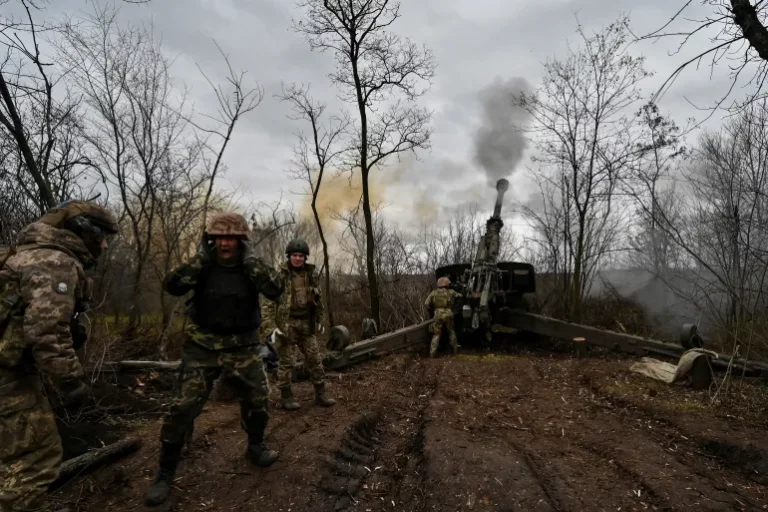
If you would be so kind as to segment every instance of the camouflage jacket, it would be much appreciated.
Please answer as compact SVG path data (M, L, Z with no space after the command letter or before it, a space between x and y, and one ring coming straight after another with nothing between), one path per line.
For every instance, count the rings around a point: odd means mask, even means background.
M439 288L434 290L433 290L427 298L425 302L426 307L431 311L446 310L452 311L456 299L462 297L462 295L454 290L447 288Z
M71 325L76 313L83 311L90 296L90 282L84 271L84 266L94 262L83 241L72 232L36 222L23 229L18 238L18 252L8 258L0 272L0 383L0 409L24 409L22 388L39 374L49 383L64 391L83 377L83 370L74 350Z
M195 255L188 261L176 268L165 277L164 284L165 291L175 296L182 296L197 289L199 279L205 266L199 256ZM219 335L208 332L193 323L191 319L187 322L186 331L186 339L206 348L214 350L231 348L260 342L258 331L247 337L240 335ZM278 300L283 294L284 286L283 281L277 272L261 260L257 260L255 264L248 266L244 266L245 274L259 291L259 293L272 300Z
M279 268L279 273L286 285L285 292L278 301L272 300L266 300L262 302L262 326L261 333L263 338L269 336L276 327L285 333L289 317L293 291L291 286L292 278L292 272L289 268L288 261ZM304 267L309 279L309 286L311 290L310 299L315 324L324 324L324 304L321 290L319 286L319 277L315 265L305 263Z

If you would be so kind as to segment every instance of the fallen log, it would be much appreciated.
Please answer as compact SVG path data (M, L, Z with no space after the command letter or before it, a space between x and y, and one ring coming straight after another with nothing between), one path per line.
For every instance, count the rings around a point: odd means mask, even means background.
M107 362L102 365L106 368L113 368L117 367L121 369L146 370L177 370L180 364L180 361L169 361L165 362L161 361L124 360L124 361Z
M60 473L54 485L62 485L83 474L93 469L106 463L111 462L121 457L137 451L141 446L141 440L136 437L130 437L98 449L93 450L63 462L61 466Z

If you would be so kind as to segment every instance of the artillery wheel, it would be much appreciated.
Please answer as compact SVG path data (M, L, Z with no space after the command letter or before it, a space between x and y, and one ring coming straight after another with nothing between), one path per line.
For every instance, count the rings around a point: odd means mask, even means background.
M703 341L698 332L698 327L694 324L684 324L681 329L680 340L681 346L687 350L695 348L703 348Z
M713 381L713 373L707 356L696 357L690 370L691 382L691 386L693 389L700 390L708 389Z
M338 325L331 328L329 334L329 339L327 344L327 348L332 351L341 351L349 345L350 341L350 337L348 329L343 325Z

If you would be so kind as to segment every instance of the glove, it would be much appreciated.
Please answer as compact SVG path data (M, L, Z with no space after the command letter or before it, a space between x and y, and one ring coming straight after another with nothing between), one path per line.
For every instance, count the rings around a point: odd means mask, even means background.
M281 331L277 328L276 327L268 338L270 344L274 344L277 340L277 335L283 336L283 332Z
M62 386L61 396L62 394L62 405L66 407L71 407L80 405L84 402L88 395L88 387L86 383L81 380L72 381Z
M279 362L280 358L279 354L272 344L266 343L268 344L261 344L258 349L259 353L262 358L265 369L269 374L277 370L279 366Z
M82 316L78 315L74 320L71 325L71 329L72 343L74 349L77 350L82 347L86 343L88 336L87 328L85 324L81 321Z
M242 241L243 249L243 264L246 266L251 267L255 265L261 261L257 254L255 245L250 241Z
M321 323L317 323L316 327L316 331L322 334L325 332L325 328L323 324Z
M196 254L201 263L209 263L213 258L214 246L211 245L206 234L204 233Z

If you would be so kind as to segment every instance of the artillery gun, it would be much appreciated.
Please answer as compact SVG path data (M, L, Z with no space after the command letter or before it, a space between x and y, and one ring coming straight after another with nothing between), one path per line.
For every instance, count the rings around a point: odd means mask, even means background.
M463 344L486 343L491 341L493 324L510 325L509 313L514 309L524 308L524 294L535 294L535 271L533 265L520 262L499 262L502 224L501 211L504 194L509 189L509 182L505 179L501 179L496 183L497 196L493 213L486 223L485 234L480 238L473 262L448 265L437 268L435 272L435 278L447 277L451 280L451 288L463 296L456 304L455 315L455 328Z

